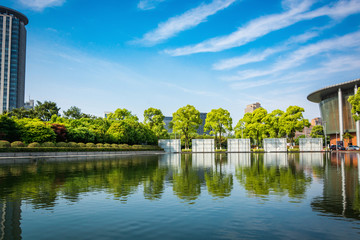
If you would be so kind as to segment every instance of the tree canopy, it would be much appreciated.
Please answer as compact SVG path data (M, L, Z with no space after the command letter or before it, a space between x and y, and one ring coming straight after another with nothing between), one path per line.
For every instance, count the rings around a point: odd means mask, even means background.
M210 130L210 134L214 134L216 139L217 134L219 134L221 140L221 135L222 133L226 133L226 130L231 131L232 129L232 118L230 117L230 113L226 110L225 110L221 108L217 109L212 109L207 115L204 128L205 132ZM220 147L221 149L221 145L220 143Z
M173 112L173 119L170 124L170 126L173 130L175 132L179 132L184 135L185 141L185 148L188 149L189 143L190 134L195 133L197 128L199 127L202 122L201 118L200 117L200 113L195 107L191 105L188 105L178 109L174 114Z
M160 109L152 108L148 108L148 109L144 111L144 123L149 129L153 131L158 138L166 138L168 137L168 133L164 126L165 126L164 117Z

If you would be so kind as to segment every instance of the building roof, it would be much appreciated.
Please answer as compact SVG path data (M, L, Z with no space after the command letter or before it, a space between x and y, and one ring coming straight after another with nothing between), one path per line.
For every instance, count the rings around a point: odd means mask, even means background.
M23 14L15 10L4 6L0 6L0 13L4 13L11 14L15 16L21 20L26 25L27 25L29 21L27 17Z
M329 86L316 91L308 95L307 98L310 101L316 103L320 103L324 98L330 94L335 93L337 92L339 88L340 88L344 90L354 88L357 84L359 88L360 86L360 79L356 79L354 80L342 83Z

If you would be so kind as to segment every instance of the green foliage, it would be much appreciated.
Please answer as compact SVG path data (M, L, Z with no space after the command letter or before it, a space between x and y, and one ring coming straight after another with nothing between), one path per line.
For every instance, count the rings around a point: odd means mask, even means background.
M95 134L87 128L85 127L79 127L75 128L69 127L68 130L68 140L75 142L86 142L84 143L91 142L95 142Z
M226 133L226 131L232 131L232 118L230 117L230 113L226 110L225 110L221 108L217 109L212 109L207 115L205 124L204 129L204 131L210 131L210 134L214 134L215 136L215 146L216 144L217 135L219 134L220 142L220 150L221 148L221 135L222 133Z
M80 146L75 142L70 142L66 144L68 145L67 146L71 148L76 148ZM58 147L59 142L57 145Z
M87 147L86 146L86 144L84 143L80 143L82 142L78 143L78 147L83 148Z
M37 101L37 105L35 107L36 116L40 119L44 121L50 121L51 117L54 115L59 116L59 112L60 108L58 108L56 102L46 101L43 103L39 101Z
M297 137L294 142L295 142L295 145L299 145L299 139L302 138L306 138L306 136L305 135L301 135Z
M110 148L111 146L112 145L107 143L102 146L105 148Z
M9 116L19 118L36 118L37 116L37 114L35 110L33 109L26 109L23 107L19 108L12 109L9 113Z
M77 147L77 144L72 142L73 143L59 142L57 144L56 142L56 147Z
M279 122L281 126L281 130L280 131L281 134L286 134L290 139L292 144L295 134L296 131L301 131L305 128L303 127L308 127L310 126L310 122L306 119L304 119L303 115L304 109L300 107L296 106L289 106L284 114L280 117Z
M249 138L256 142L257 145L261 145L262 139L267 136L266 134L268 129L266 124L267 116L267 111L263 108L259 108L254 111L255 112L250 113L246 113L243 118L239 121L235 128L235 133L237 137L241 134L245 138Z
M19 129L15 121L16 120L11 119L7 114L2 114L4 115L0 115L0 140L6 140L11 142L20 139L20 134Z
M124 108L123 109L117 108L114 113L110 113L107 118L109 120L129 120L138 121L138 117L137 116L132 114L131 111L128 110Z
M63 114L65 118L74 119L79 119L83 117L81 110L81 109L75 106L71 106L68 110L64 111Z
M37 142L35 142L28 144L28 146L26 147L31 148L40 148L41 146L41 144Z
M43 147L55 147L55 143L51 142L45 142L40 145Z
M323 138L324 136L323 126L319 125L315 125L312 129L310 135L313 138Z
M119 148L119 145L117 144L111 144L111 147L114 148Z
M86 143L86 147L89 148L96 148L97 146L93 143Z
M282 132L282 126L280 122L281 117L284 115L284 112L278 109L271 112L271 113L266 116L264 120L266 125L266 133L267 137L273 138L277 138L282 137L285 135L283 130Z
M185 148L188 149L190 137L191 132L192 133L196 133L196 129L199 127L202 122L201 118L200 117L200 113L194 106L188 105L179 109L174 113L173 114L173 119L170 124L170 126L173 130L175 132L179 132L184 136L185 142Z
M97 142L96 147L101 148L105 147L104 146L102 143L98 143Z
M50 125L43 122L37 119L21 119L17 122L18 124L20 129L21 135L21 140L27 143L36 142L42 143L45 142L55 142L56 136Z
M164 126L165 126L164 117L160 109L152 108L148 108L148 109L144 111L144 124L152 131L153 131L158 139L162 138L162 139L170 137L167 131Z
M23 147L25 147L25 144L23 142L19 141L14 141L16 142L12 142L11 145L12 148Z
M348 102L351 104L352 108L351 110L353 119L356 121L359 121L360 119L360 115L359 117L360 111L360 91L356 91L358 92L352 96L351 96L348 98Z
M343 138L346 139L350 140L354 137L353 136L351 133L347 132L346 131L343 135Z
M10 142L4 140L0 140L0 148L7 148L11 147L11 146Z
M141 123L135 121L129 120L125 120L121 121L117 121L113 122L107 132L108 135L112 136L112 140L117 143L124 144L122 143L133 144L156 144L157 140L154 132L153 132Z

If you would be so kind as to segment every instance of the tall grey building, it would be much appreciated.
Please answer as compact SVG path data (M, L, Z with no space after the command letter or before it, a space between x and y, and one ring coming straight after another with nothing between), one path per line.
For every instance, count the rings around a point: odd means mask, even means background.
M6 7L0 6L0 114L11 109L22 107L24 104L25 82L25 69L26 47L26 30L24 26L28 24L28 20L26 16L15 10Z

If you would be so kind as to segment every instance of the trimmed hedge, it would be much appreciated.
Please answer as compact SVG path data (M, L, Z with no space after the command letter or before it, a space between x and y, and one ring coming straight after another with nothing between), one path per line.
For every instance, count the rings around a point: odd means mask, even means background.
M116 152L117 151L162 151L163 149L157 146L144 146L141 148L132 148L130 145L129 148L100 148L96 147L92 148L88 147L82 148L77 148L63 147L65 148L57 147L49 148L37 147L33 147L27 148L28 147L7 148L0 148L0 152L95 152L112 151Z
M10 142L3 140L1 140L0 143L0 148L10 148L11 146Z

